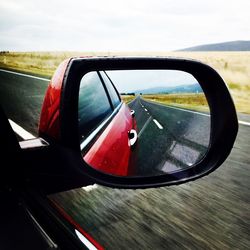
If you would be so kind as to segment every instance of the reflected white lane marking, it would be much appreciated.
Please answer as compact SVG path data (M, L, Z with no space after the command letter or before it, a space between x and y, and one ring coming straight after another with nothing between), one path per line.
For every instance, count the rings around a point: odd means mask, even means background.
M145 108L144 110L147 112L148 110Z
M81 188L87 192L89 192L93 190L98 188L98 185L96 184L92 184L94 185L89 185Z
M172 109L174 109L186 112L197 114L204 116L210 117L210 114L203 113L195 111L183 109L182 108L170 106L159 103L158 103L151 101L148 100L149 103L153 103L153 104L165 107ZM250 122L246 122L244 121L238 120L238 123L242 125L250 126Z
M191 113L198 114L204 116L210 117L210 114L201 113L196 111L188 110L180 108L168 106L162 105L157 103L157 105L165 106L165 107L169 108L183 111Z
M36 137L24 129L13 121L9 119L8 119L11 126L15 133L19 135L22 139L27 140L36 138Z
M156 124L159 129L163 129L162 125L155 119L153 119L154 123Z
M152 119L151 115L147 120L144 125L140 131L138 135L138 138L140 138L140 137L148 125L149 123Z
M238 120L238 123L242 125L250 126L250 123L248 122Z
M26 77L32 78L40 80L49 82L51 80L48 79L34 76L25 74L12 71L0 69L0 71L13 74Z
M98 250L84 235L77 230L75 228L75 232L78 237L86 247L90 250Z

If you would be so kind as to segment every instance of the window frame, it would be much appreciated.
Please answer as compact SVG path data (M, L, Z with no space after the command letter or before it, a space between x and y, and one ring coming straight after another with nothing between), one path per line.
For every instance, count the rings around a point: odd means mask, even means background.
M103 93L101 96L106 98L105 102L107 103L107 108L108 106L107 113L99 122L99 120L100 114L94 115L93 118L96 122L97 119L96 125L95 123L92 129L88 130L87 132L84 136L84 138L90 137L88 136L101 124L112 114L114 110L110 99L108 95L105 87L97 71L92 71L95 75L96 79L98 82L98 88L101 88L101 90ZM83 135L82 134L80 131L80 128L88 125L89 124L85 123L84 126L79 122L79 136ZM78 102L78 112L79 112L79 102L80 98L79 98ZM80 89L79 87L79 92L78 97L81 97L80 96ZM93 85L94 84L95 86L95 81L93 84L92 82L89 84ZM80 117L79 118L79 113L78 114L78 121ZM85 88L85 86L82 87Z
M105 82L101 75L100 71L96 71L92 71L95 72L96 72L104 89L106 95L108 99L112 112L106 117L82 140L80 140L80 148L83 155L84 153L84 151L88 151L89 147L93 144L98 135L105 129L119 111L123 103L119 94L112 81L106 73L105 71L101 71L102 72L107 76L118 97L120 101L119 105L115 107L112 102L112 100Z
M113 88L120 102L118 103L120 104L122 100L121 99L120 95L113 82L110 78L106 72L107 71L102 70L104 71L97 71L100 78L103 83L103 86L104 84L106 91L107 89L107 95L109 96L111 103L113 107L113 111L116 107L120 106L118 105L115 107L113 104L111 96L108 90L107 84L106 83L102 76L101 72L103 72L108 79L108 80Z

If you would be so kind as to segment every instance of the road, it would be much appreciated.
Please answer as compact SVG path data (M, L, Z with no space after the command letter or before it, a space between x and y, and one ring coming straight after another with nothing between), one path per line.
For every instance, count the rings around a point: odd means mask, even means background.
M5 72L7 71L0 70L0 103L5 112L11 120L20 125L26 130L36 136L42 104L49 80L41 78L36 78L24 76L18 73L16 74Z
M250 243L250 198L249 194L250 182L250 125L240 125L236 142L230 156L220 168L208 176L190 183L175 186L143 190L128 190L114 189L98 186L94 188L84 188L53 195L49 198L55 200L75 219L80 223L85 230L107 249L249 249ZM31 132L34 132L39 116L41 100L48 83L42 80L0 72L0 102L10 105L8 109L11 119ZM239 119L250 123L250 116L239 114ZM32 127L29 121L35 122ZM25 101L26 96L29 101Z

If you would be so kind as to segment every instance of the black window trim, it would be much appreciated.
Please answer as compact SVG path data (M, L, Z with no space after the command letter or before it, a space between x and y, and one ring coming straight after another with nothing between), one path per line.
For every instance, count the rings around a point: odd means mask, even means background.
M97 127L113 113L114 109L113 104L112 106L112 101L109 96L108 94L108 90L107 90L105 85L104 84L102 79L98 71L93 71L93 72L96 76L100 85L100 86L104 92L102 96L107 98L107 104L109 108L108 111L100 121L96 122L95 126L89 131L88 131L87 135L84 135L84 138L89 136ZM79 96L80 94L80 89L79 91ZM95 118L97 117L99 116L95 116ZM78 104L79 106L79 101Z
M104 72L104 73L107 77L111 83L113 87L114 88L117 95L120 101L121 101L121 99L120 95L113 82L109 76L108 75L106 71L101 71L103 72Z
M106 94L107 98L108 98L111 109L114 111L115 108L112 102L112 100L106 85L105 82L100 73L100 71L97 71L98 76L102 84Z
M122 101L120 95L111 79L110 78L104 70L101 71L97 71L98 75L100 78L104 86L104 88L107 92L106 93L111 103L111 107L113 107L113 111L116 107L113 104L111 96L108 90L107 85L100 72L103 72L107 77L116 93L118 98L121 104Z
M80 142L80 147L81 151L85 150L102 130L106 127L116 114L117 114L121 107L123 103L118 92L113 83L105 71L103 71L108 78L112 85L120 101L119 105L115 107L112 102L112 100L108 90L105 82L101 75L100 71L96 71L97 74L102 84L109 102L110 106L112 111L110 115L109 115L102 121L99 124L89 135Z

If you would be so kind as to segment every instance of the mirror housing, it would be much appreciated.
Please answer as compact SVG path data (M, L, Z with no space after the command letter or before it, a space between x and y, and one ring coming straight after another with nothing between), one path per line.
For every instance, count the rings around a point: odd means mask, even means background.
M142 188L171 185L194 180L210 173L220 166L231 152L238 130L238 124L236 112L232 99L225 83L216 71L209 66L197 61L184 59L155 57L145 58L94 57L92 58L73 58L66 61L61 64L52 79L46 94L42 110L39 131L41 137L48 141L51 147L64 148L63 153L69 154L73 163L67 165L68 170L72 175L72 183L76 180L77 186L84 186L88 177L92 182L112 187L127 188ZM207 153L203 159L191 167L182 171L175 173L156 176L134 177L129 177L115 176L101 172L91 167L84 161L79 147L78 108L78 99L80 83L83 76L89 72L93 71L110 70L136 70L174 70L183 71L191 74L200 84L206 97L210 109L211 119L211 125L210 144Z

